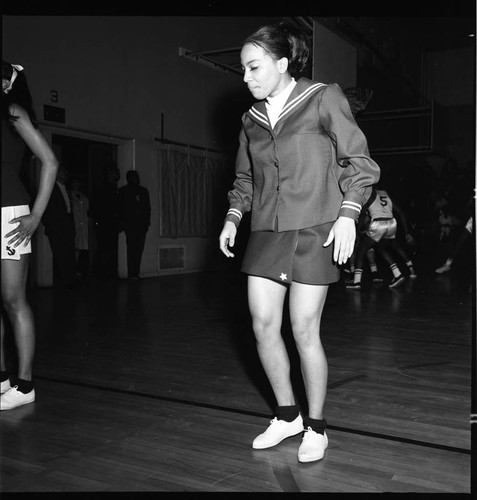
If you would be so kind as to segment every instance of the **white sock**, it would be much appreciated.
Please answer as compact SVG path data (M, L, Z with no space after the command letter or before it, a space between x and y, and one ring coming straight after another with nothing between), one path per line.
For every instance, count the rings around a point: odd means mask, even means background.
M394 277L396 277L400 276L401 273L398 267L394 262L393 264L391 264L390 268L392 272Z

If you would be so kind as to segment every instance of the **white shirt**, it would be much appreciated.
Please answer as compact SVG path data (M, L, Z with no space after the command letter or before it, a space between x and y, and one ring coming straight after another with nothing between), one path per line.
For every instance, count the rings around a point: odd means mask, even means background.
M277 121L278 117L286 102L297 82L293 77L291 81L288 85L281 93L273 97L267 97L265 104L267 112L272 128L274 127Z

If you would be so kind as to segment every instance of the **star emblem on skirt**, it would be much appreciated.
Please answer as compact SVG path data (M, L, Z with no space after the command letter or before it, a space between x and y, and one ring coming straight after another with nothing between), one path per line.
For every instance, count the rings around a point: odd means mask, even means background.
M281 273L280 278L283 281L287 280L287 274L283 273Z

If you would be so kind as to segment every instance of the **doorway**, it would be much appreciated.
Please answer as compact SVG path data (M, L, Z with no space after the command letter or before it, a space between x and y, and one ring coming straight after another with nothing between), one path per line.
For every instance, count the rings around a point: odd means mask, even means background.
M120 177L124 177L126 171L135 167L135 139L101 135L72 129L67 129L41 124L43 133L50 144L59 161L69 172L71 177L81 179L81 189L91 202L95 191L103 180L107 169L112 163L120 170ZM52 255L48 240L44 232L44 228L40 226L35 235L35 250L36 256L33 260L31 273L35 286L52 286ZM93 224L90 217L88 223L89 232L89 247L86 258L89 274L97 274L97 244ZM127 272L125 242L120 234L118 245L118 277L125 277ZM33 174L37 184L39 167L35 166Z
M98 248L94 222L91 216L91 210L97 193L105 179L107 168L111 165L117 166L118 146L114 144L57 134L52 134L52 147L61 165L68 171L70 183L74 180L79 181L80 190L87 198L89 207L88 214L88 249L80 252L78 256L77 267L77 272L82 275L98 275L100 271L99 267Z

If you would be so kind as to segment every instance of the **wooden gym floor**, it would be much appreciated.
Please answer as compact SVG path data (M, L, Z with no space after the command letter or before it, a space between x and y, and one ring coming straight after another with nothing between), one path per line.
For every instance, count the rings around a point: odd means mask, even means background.
M330 444L322 461L300 465L296 457L300 436L291 437L274 448L260 451L251 449L251 440L268 426L274 402L257 357L246 300L245 276L233 269L221 272L199 273L144 279L138 282L85 280L79 287L59 293L47 288L30 291L37 324L37 349L35 367L37 402L0 414L1 464L1 492L189 492L452 493L471 494L471 479L471 385L475 359L473 290L469 292L469 269L456 269L439 276L425 269L398 289L389 289L386 284L368 284L362 291L346 290L342 281L330 287L322 323L322 338L329 362L329 385L325 410ZM303 391L296 372L298 402L303 403ZM284 336L289 342L290 330L285 319ZM296 354L290 344L291 357L296 361Z

